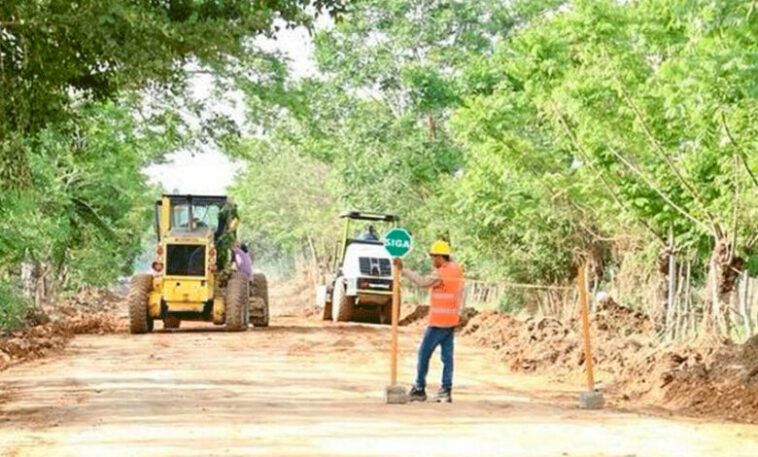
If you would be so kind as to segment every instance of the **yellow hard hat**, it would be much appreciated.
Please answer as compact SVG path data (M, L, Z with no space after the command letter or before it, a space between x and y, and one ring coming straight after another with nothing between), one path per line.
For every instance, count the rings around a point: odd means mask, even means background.
M450 256L451 252L450 245L446 241L442 240L436 240L432 245L429 252L430 255L445 255Z

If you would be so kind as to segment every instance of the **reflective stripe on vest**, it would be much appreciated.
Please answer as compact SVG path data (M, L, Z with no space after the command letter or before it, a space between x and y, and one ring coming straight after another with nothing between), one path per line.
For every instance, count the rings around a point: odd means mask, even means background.
M451 261L436 270L442 279L440 283L432 288L430 295L429 325L443 327L459 325L459 311L463 296L463 273L460 267L456 263Z

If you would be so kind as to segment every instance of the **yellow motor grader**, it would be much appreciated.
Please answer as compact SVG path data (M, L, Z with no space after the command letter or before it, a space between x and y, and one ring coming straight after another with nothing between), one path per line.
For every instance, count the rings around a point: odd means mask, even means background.
M225 326L227 331L242 331L247 329L249 323L259 326L267 326L269 317L267 283L264 275L255 273L251 279L234 269L232 248L237 241L238 218L236 206L224 196L165 195L155 205L155 227L158 240L151 274L139 274L132 278L128 298L131 334L152 332L154 320L161 319L165 328L178 328L182 320L206 321Z

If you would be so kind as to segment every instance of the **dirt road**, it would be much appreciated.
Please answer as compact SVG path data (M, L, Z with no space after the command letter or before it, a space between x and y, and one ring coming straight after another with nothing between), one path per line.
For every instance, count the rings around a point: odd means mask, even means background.
M508 374L490 353L462 338L457 341L455 403L447 404L383 405L382 396L388 372L386 349L389 339L388 328L371 325L326 325L300 318L276 318L271 328L235 334L195 329L139 336L122 334L77 337L63 355L11 368L0 374L0 456L210 456L214 455L337 456L663 456L754 456L758 450L758 427L637 414L610 409L588 412L575 409L577 388L535 377ZM414 350L421 328L403 328L401 335L403 353L400 373L404 380L412 379ZM435 358L429 378L435 389L440 367Z

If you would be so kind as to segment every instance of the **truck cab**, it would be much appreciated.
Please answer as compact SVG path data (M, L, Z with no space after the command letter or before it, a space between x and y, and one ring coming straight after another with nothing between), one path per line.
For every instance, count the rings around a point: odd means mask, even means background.
M324 294L324 320L352 321L358 313L371 316L380 323L387 323L391 322L392 284L393 264L391 258L378 234L367 229L362 233L354 233L356 224L371 227L375 224L394 226L400 218L393 214L361 211L345 211L339 215L345 222L342 240L338 253L334 278Z

